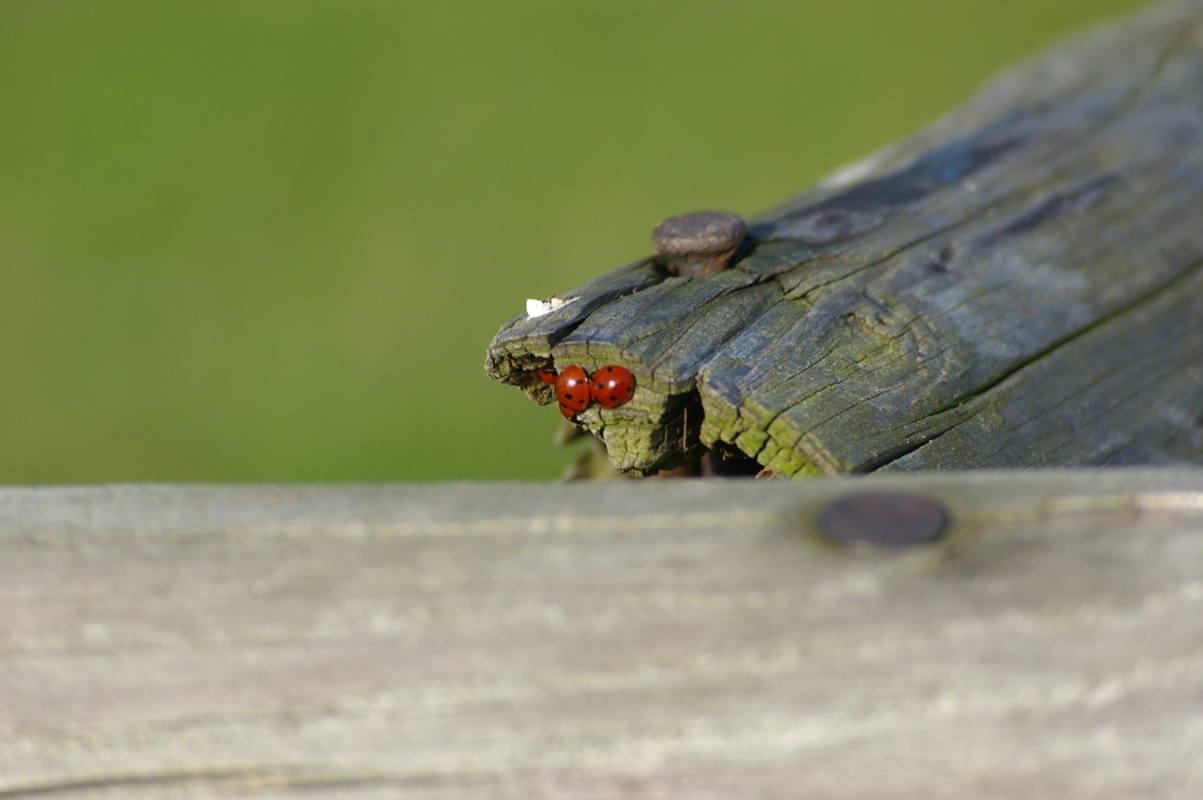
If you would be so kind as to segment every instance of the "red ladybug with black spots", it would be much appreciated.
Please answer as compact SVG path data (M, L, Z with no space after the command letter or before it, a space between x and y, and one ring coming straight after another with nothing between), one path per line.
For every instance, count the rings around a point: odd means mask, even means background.
M611 409L622 405L632 398L635 386L635 378L631 371L619 365L605 365L598 369L592 377L589 388L592 399L604 408Z
M604 408L610 409L618 407L630 400L634 393L635 381L634 375L626 368L619 365L606 365L598 369L592 378L578 365L573 364L558 373L553 369L539 369L536 374L544 382L554 386L561 413L567 419L573 419L577 413L586 409L591 401L595 401Z

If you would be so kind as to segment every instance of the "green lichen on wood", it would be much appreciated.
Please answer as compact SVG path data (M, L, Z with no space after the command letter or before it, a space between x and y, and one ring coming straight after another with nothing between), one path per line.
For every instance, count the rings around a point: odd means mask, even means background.
M1203 342L1203 313L1191 302L1203 260L1203 2L1168 5L1068 44L1003 76L956 114L750 222L748 243L733 269L714 275L676 279L651 259L612 272L567 295L574 302L546 317L508 322L489 349L488 372L550 403L552 392L533 375L538 366L624 364L637 375L636 397L618 410L589 409L578 419L602 436L619 468L644 473L666 468L721 444L734 445L780 475L830 474L891 468L1203 461L1198 422L1203 386L1196 352L1183 342ZM1120 376L1150 383L1135 394Z

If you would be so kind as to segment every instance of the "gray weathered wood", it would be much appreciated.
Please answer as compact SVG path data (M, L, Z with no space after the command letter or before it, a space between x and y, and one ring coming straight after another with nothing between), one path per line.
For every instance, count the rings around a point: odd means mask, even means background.
M1202 463L1203 343L1203 2L1166 5L1066 44L1004 75L961 109L912 139L876 155L749 223L750 245L733 270L713 276L671 278L652 259L634 264L565 295L573 301L547 317L511 319L491 344L487 367L493 377L524 387L541 403L552 399L532 370L545 365L622 363L636 374L638 386L632 403L610 411L593 408L578 417L605 440L618 467L647 473L694 457L705 447L733 445L781 475L980 466Z
M309 487L129 486L0 490L0 798L146 798L157 797L658 798L1198 798L1203 788L1203 472L1111 470L875 476L800 482L656 481L554 486L533 484ZM949 538L937 547L856 554L823 544L813 531L816 512L826 500L871 488L920 493L941 500L953 514Z

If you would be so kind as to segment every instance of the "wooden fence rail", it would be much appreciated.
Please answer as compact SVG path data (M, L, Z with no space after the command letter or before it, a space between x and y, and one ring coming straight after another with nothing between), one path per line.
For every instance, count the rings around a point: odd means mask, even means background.
M311 487L124 486L0 489L0 798L276 797L553 798L1198 798L1203 790L1203 471L1114 470L873 476L796 482L736 480L642 481L560 485L478 484ZM929 498L943 505L952 523L938 544L903 548L837 547L818 534L815 519L828 501L869 490Z

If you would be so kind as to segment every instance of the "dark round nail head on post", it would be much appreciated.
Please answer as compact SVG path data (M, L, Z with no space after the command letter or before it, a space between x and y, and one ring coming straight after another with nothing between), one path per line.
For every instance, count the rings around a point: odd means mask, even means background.
M747 233L745 222L738 214L726 211L699 211L672 217L661 222L654 229L652 239L657 250L661 255L669 272L680 277L711 274L726 270Z
M891 546L929 544L938 540L948 524L948 515L940 504L929 498L897 493L861 492L840 498L828 504L821 510L818 521L821 532L830 540L845 545L880 545Z

